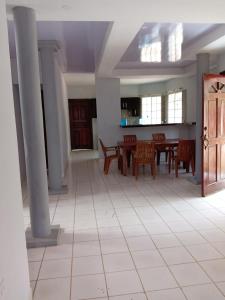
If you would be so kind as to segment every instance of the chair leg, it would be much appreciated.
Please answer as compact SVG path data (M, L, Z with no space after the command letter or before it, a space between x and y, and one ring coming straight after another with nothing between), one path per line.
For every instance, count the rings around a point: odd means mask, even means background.
M160 163L160 153L161 155L160 151L157 151L157 165L161 164Z
M193 158L191 161L192 174L194 177L195 173L195 164Z
M131 152L129 151L127 151L127 163L128 169L130 166L131 156Z
M172 156L171 158L172 155L170 150L169 155L168 167L169 175L171 172L171 164Z
M178 176L178 171L179 161L176 160L175 163L175 172L177 178Z
M166 162L168 162L168 151L166 151L165 154Z
M185 162L186 173L189 173L190 169L190 161L186 161L188 162Z
M105 173L105 175L107 175L109 170L109 168L111 161L110 159L106 159Z
M151 173L153 177L154 180L156 176L156 166L154 162L152 163L151 164Z
M135 176L135 161L133 159L132 164L132 176Z
M137 181L139 170L139 165L137 164L135 164L135 177Z
M106 166L106 157L104 160L104 172L105 174Z

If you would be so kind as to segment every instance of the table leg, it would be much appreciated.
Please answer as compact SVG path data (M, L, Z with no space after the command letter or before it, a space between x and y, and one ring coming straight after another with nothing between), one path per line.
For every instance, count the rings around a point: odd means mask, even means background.
M123 160L123 175L126 176L127 174L127 152L125 148L124 147L122 152Z

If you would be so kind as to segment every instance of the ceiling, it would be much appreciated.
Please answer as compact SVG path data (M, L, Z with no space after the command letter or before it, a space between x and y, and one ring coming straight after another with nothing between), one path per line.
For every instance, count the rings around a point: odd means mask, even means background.
M61 45L61 55L65 64L66 80L71 84L86 84L94 81L95 74L100 77L120 77L123 84L138 84L166 80L176 77L193 74L196 57L197 53L206 51L217 54L225 50L225 27L224 20L225 0L214 0L212 15L211 1L195 0L172 0L168 1L164 0L153 1L147 0L132 0L132 6L130 1L96 0L89 1L85 0L50 0L46 1L36 0L7 0L8 18L12 20L11 8L20 5L31 7L35 9L37 18L38 40L58 40ZM138 46L141 35L145 32L151 32L155 27L160 28L160 32L165 38L171 23L183 22L184 39L182 49L182 59L174 64L164 61L157 63L140 63L140 50ZM9 35L11 56L15 58L15 47L13 22L9 20Z

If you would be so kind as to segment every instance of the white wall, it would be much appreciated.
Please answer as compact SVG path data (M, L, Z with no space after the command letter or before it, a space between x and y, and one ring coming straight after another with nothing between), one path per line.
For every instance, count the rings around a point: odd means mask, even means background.
M225 70L225 53L221 53L218 57L217 62L217 69L218 73Z
M0 137L1 141L0 154L0 224L1 222L0 231L1 242L0 251L0 296L2 300L28 300L30 296L30 290L28 268L27 253L25 243L25 239L22 204L22 199L20 181L19 161L17 143L17 139L14 110L11 73L10 68L10 62L8 44L8 38L5 5L5 1L0 1L0 58L0 78L1 76L0 87L1 98L0 107Z
M96 98L96 94L95 87L94 85L67 85L67 94L69 99L87 99Z
M122 133L119 126L120 122L121 115L120 104L120 79L96 78L96 93L97 115L97 123L98 135L103 141L107 145L115 145L120 138Z
M143 84L139 86L140 95L143 96L153 95L164 94L166 93L166 88L165 84L166 82L164 81L162 82L158 82L146 84Z
M68 94L68 98L71 99L87 99L96 98L96 90L95 85L74 85L68 84L67 86ZM139 96L139 86L137 85L121 85L120 91L121 97L134 97Z

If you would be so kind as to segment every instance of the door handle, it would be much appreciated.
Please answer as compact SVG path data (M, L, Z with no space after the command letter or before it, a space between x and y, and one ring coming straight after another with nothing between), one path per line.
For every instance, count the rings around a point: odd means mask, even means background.
M208 135L204 134L203 141L203 145L205 150L208 148L209 144L209 139L208 141L207 136Z

